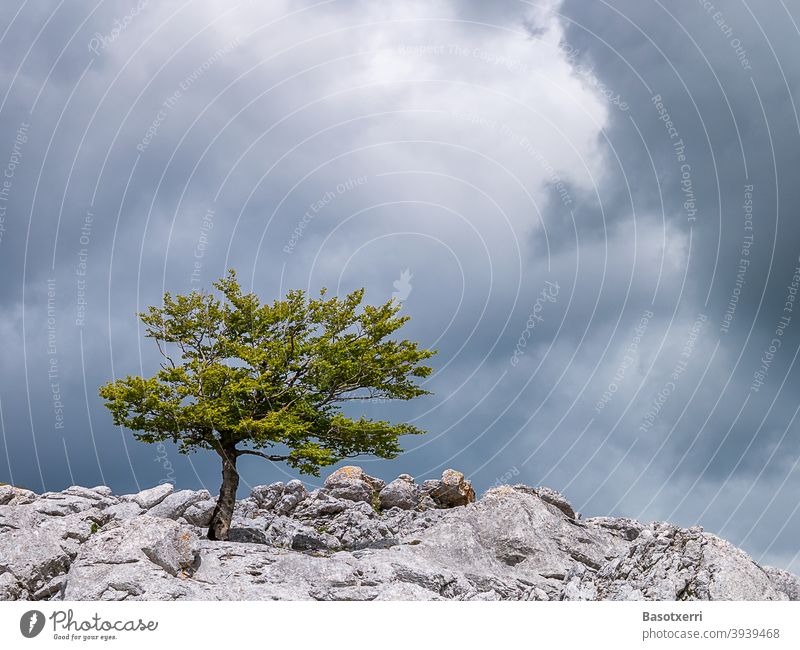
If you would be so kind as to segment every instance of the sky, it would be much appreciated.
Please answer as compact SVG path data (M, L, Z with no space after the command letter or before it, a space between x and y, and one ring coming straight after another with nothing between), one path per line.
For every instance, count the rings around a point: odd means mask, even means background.
M412 422L429 433L402 440L405 452L394 460L359 459L367 471L388 480L407 472L421 481L452 467L463 471L480 492L500 483L544 484L560 491L586 516L611 514L701 526L743 547L759 561L800 572L800 435L797 358L800 344L800 187L793 172L800 166L800 7L784 0L604 1L435 0L382 3L336 0L251 2L37 2L6 0L0 27L0 480L40 491L103 483L126 493L169 480L181 488L218 490L219 462L213 454L180 455L172 445L146 445L113 424L96 390L114 377L155 374L160 359L136 316L164 294L204 289L234 266L244 286L270 302L292 287L341 294L365 286L367 302L399 301L410 320L403 334L439 351L425 385L434 394L412 401L347 407L353 415ZM296 477L289 468L245 457L240 497L253 485Z

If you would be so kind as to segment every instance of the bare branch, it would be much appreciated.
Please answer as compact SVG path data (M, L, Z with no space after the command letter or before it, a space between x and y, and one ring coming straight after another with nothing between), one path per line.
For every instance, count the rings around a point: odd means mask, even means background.
M289 456L283 455L271 455L260 452L253 450L237 450L237 455L252 455L260 457L265 459L276 462L285 461L289 459Z

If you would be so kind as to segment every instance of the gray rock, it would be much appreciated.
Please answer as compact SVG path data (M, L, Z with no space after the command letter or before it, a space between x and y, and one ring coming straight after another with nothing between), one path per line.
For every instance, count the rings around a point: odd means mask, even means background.
M545 487L540 487L535 490L536 495L545 502L552 505L562 512L568 517L572 519L578 518L574 510L565 497L555 490Z
M283 482L276 482L269 485L256 486L252 488L250 497L255 501L260 509L271 510L283 495L285 486Z
M443 472L441 480L424 481L423 488L432 499L438 507L448 508L466 505L475 501L475 493L470 481L466 480L462 473L452 469L448 469Z
M98 494L85 490L92 496L89 497L66 492L60 493L49 492L43 494L32 503L33 508L44 515L53 516L64 516L70 514L82 512L94 508L103 508L111 504L111 500Z
M0 600L35 599L46 597L54 587L56 579L67 572L81 545L85 542L110 519L108 514L96 510L65 515L61 514L48 516L35 509L31 503L25 505L0 507Z
M210 499L211 495L207 490L191 491L193 490L182 490L168 495L165 499L148 510L147 515L172 519L177 519L183 516L187 509L196 504Z
M257 528L239 527L230 528L229 535L229 542L250 543L265 544L268 542L264 531Z
M174 488L171 483L164 483L155 487L144 490L134 495L129 495L123 499L132 501L145 510L148 510L162 501L173 492Z
M211 520L216 504L216 499L208 499L190 505L184 512L181 518L186 522L192 525L202 527L206 527L210 525Z
M184 588L180 579L190 574L198 556L198 539L192 528L170 520L143 515L92 535L82 546L71 566L65 582L64 599L72 600L170 599L189 596L192 590Z
M79 486L71 486L61 493L65 495L75 496L99 503L107 503L115 501L115 499L109 499L112 495L110 488L103 486L98 486L94 488L87 488Z
M584 520L584 523L592 527L596 527L609 532L627 541L632 541L636 539L645 527L644 525L639 522L632 519L620 517L596 517Z
M763 567L766 574L775 588L786 596L788 600L795 601L800 600L800 577L783 570L774 567L767 566Z
M9 485L0 485L0 506L11 505L19 505L31 503L38 497L34 492L13 486Z
M261 512L256 501L249 497L236 502L234 509L234 520L246 520L253 519L259 516Z
M330 495L326 489L312 491L297 507L293 513L294 516L300 519L315 519L329 515L335 515L353 506L353 501L338 499Z
M488 491L480 500L471 503L468 482L457 471L423 485L417 506L407 508L415 483L404 475L386 486L351 468L309 494L299 482L254 488L251 496L236 503L230 542L210 542L198 526L206 526L216 501L204 492L171 492L171 486L119 499L103 490L76 487L39 496L11 489L0 491L0 573L0 599L130 600L293 599L340 600L517 600L744 599L783 600L800 598L800 578L784 571L758 565L742 551L698 528L685 529L662 523L644 525L631 519L603 517L581 520L560 494L541 488L503 486ZM378 512L371 501L337 498L333 490L355 484L364 484L372 496L394 505ZM145 513L138 502L153 503Z
M784 600L789 596L772 582L769 575L741 550L698 527L684 529L658 522L642 530L626 553L618 554L594 571L573 572L569 575L563 595L563 599L582 600Z
M389 509L395 507L407 510L412 509L417 507L421 495L420 488L409 474L402 474L398 478L391 482L379 492L380 506L383 509Z
M352 466L346 466L337 470L328 477L325 482L325 487L334 498L357 502L376 503L377 495L386 484L381 480L366 474L360 467Z
M144 512L144 511L138 504L131 501L124 501L107 508L105 512L109 514L116 519L125 520L138 516Z
M66 573L73 559L61 544L61 536L54 530L23 530L17 529L0 534L0 600L30 600L55 578Z

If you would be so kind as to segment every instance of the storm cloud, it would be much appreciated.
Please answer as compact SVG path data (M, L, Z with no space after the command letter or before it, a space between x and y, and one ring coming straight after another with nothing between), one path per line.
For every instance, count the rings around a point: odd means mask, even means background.
M800 14L788 4L701 0L668 5L657 0L528 2L286 2L62 3L53 8L16 0L0 16L0 364L0 479L40 491L102 482L122 493L169 479L184 487L218 489L217 458L179 455L171 445L148 446L112 425L96 388L113 377L153 373L159 361L135 314L168 292L205 289L232 266L248 288L271 300L290 287L345 292L364 285L369 302L398 298L411 319L406 334L440 350L427 386L435 394L412 402L363 406L366 416L412 421L430 433L404 441L406 452L394 461L363 460L368 471L389 479L404 471L428 479L450 465L467 473L481 491L499 482L542 483L562 491L585 515L616 514L702 525L742 546L762 561L798 571L798 382L800 257L800 185L793 180L799 165ZM253 458L242 465L243 489L289 476L288 469Z

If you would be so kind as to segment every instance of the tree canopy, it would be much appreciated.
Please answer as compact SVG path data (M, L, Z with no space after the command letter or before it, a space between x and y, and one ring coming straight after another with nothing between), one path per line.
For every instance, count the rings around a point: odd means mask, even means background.
M389 459L399 453L398 435L423 433L413 425L345 416L341 410L343 403L380 398L406 400L429 393L416 381L429 376L431 368L421 363L435 354L411 341L392 338L409 318L398 314L401 305L391 300L378 306L363 305L363 288L342 297L327 297L324 288L315 299L300 290L289 291L284 298L264 305L255 293L243 293L233 270L213 285L222 295L198 291L183 295L164 294L163 305L140 314L148 337L154 339L163 357L160 370L150 378L129 376L99 388L116 424L132 429L137 440L153 443L173 440L184 454L199 449L213 450L223 456L257 455L272 461L284 461L304 473L318 474L320 468L351 456L370 454Z

